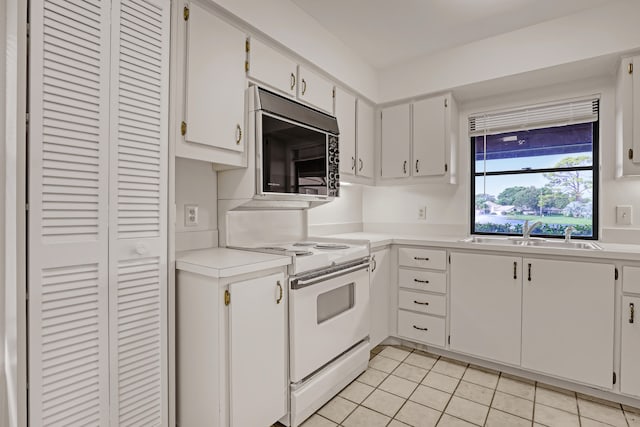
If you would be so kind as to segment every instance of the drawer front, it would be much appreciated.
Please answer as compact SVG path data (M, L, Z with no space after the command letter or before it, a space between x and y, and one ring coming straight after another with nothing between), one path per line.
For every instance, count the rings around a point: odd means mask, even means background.
M632 267L624 266L623 269L623 292L636 293L640 293L640 268L636 267Z
M422 314L412 313L403 310L399 310L398 315L398 335L405 338L418 342L440 346L444 347L445 343L445 319Z
M435 295L409 291L405 290L400 290L399 297L399 308L404 309L422 312L424 313L442 316L446 316L446 299L444 295Z
M425 268L429 269L446 270L446 250L441 250L421 249L415 248L399 248L399 265L403 266Z
M400 268L399 271L399 286L403 288L407 288L440 293L446 293L446 273L442 272L436 272L416 270L412 270Z

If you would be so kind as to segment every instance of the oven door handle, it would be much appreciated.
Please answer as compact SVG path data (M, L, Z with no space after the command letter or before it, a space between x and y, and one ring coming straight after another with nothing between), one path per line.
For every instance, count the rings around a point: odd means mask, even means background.
M308 280L296 279L292 280L291 284L291 288L294 290L300 289L322 282L342 276L361 270L370 268L370 263L368 260L367 262L350 267L340 270L329 273L325 275L314 277Z

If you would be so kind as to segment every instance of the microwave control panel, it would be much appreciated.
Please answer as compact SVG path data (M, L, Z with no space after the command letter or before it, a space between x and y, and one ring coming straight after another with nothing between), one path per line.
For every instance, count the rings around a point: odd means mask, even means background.
M338 137L333 135L329 135L328 150L328 196L337 197L339 196L340 179L339 172L339 158Z

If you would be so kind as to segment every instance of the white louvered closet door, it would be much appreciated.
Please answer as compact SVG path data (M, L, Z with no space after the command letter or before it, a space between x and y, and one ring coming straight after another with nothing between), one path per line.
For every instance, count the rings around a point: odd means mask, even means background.
M167 247L168 108L169 22L170 0L112 0L111 114L109 279L110 284L111 426L168 425L167 362Z
M28 263L29 295L29 426L107 425L109 417L108 282L108 171L109 139L109 3L97 0L31 0L30 5L31 33L30 59L29 212Z

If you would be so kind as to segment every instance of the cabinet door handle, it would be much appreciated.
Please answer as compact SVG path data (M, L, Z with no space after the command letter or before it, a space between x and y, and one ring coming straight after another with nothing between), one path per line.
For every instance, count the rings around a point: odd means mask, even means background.
M416 304L421 305L427 305L428 307L429 303L430 302L420 302L416 300L412 301Z
M356 161L355 157L352 156L352 168L350 169L355 170L356 165Z
M302 86L302 95L305 95L306 90L307 86L306 81L304 78L301 80Z
M629 306L630 312L629 323L633 324L634 323L635 311L634 303L630 303Z
M236 131L236 144L239 145L241 141L242 137L242 130L239 124L237 124Z
M513 279L517 279L517 262L514 262L513 265Z
M413 325L413 328L419 330L424 331L428 331L428 328L419 327L415 325Z
M414 256L414 260L425 261L429 261L429 258L427 257L420 257Z
M419 173L419 159L417 159L416 162L416 173Z
M372 269L371 272L374 272L376 270L377 266L377 262L374 254L371 258L372 265Z
M406 176L407 172L407 161L405 160L403 164L403 174L405 174Z
M294 73L291 73L290 76L290 88L292 91L295 87L296 83L296 78Z
M422 280L415 278L414 277L414 282L418 283L422 283L427 284L430 282L427 280Z
M279 295L276 301L279 305L283 298L283 289L280 281L277 281L277 286L279 290Z
M359 159L359 171L362 171L363 167L363 160L361 159Z
M531 282L532 280L531 274L532 264L530 263L528 263L528 281Z

